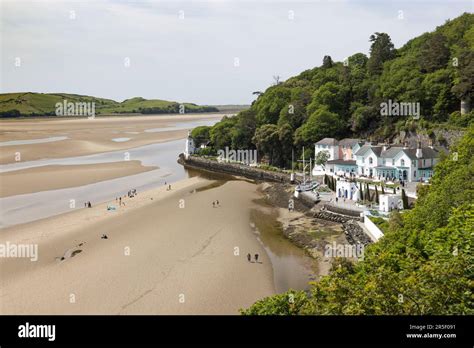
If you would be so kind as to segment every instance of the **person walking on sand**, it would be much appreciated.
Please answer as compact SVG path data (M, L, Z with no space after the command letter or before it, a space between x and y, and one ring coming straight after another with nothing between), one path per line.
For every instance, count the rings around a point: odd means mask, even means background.
M255 254L255 262L259 262L258 261L259 254Z
M120 196L119 201L119 206L123 205L122 204L122 199Z
M251 255L249 252L247 255L248 262L251 262Z
M219 202L220 201L216 200L216 205L219 206Z
M215 208L215 202L214 201L212 202L213 208Z

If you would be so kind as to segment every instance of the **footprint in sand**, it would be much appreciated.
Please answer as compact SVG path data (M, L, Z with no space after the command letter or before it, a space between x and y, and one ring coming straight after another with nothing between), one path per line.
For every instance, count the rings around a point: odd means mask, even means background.
M63 256L59 258L62 262L63 261L67 259L71 258L78 254L82 252L82 249L72 248L67 250L66 250Z

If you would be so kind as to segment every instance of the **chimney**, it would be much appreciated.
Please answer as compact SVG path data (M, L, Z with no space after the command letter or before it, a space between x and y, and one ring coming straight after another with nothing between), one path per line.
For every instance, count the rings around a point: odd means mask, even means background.
M418 142L418 146L416 150L416 157L418 158L422 158L423 155L421 146L421 142Z
M383 144L382 149L383 152L387 151L390 147L391 146L387 144Z

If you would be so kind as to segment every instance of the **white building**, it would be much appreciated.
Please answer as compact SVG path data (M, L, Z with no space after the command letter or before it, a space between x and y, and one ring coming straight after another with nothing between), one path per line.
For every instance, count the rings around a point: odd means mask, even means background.
M396 209L401 210L403 209L403 202L400 194L380 194L379 197L379 211L387 213L391 212L391 211Z
M356 184L355 182L351 182L343 180L337 180L336 183L336 194L338 198L347 199L354 200L352 201L356 201L361 198L360 197L359 188Z
M186 140L185 150L184 154L186 159L189 158L190 155L195 153L195 149L196 150L194 141L191 136L191 132L189 130L188 135L188 136Z
M440 154L439 150L432 147L422 147L419 143L417 148L411 148L400 146L392 146L386 145L380 146L364 145L355 153L358 175L383 180L391 180L396 179L410 182L423 181L429 180L433 174L433 166L438 162Z

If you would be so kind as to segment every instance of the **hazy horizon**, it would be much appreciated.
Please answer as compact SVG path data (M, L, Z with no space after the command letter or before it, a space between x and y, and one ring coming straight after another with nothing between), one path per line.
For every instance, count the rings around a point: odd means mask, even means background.
M252 92L265 90L273 81L273 75L279 75L283 80L321 64L324 55L329 55L337 62L357 52L368 54L369 36L375 32L387 32L397 48L414 37L430 31L465 12L472 12L472 1L397 1L382 4L375 1L278 1L273 3L266 1L97 1L8 1L1 1L0 13L1 23L1 72L0 93L27 92L83 94L120 101L136 97L213 105L232 104L250 104L255 98Z

